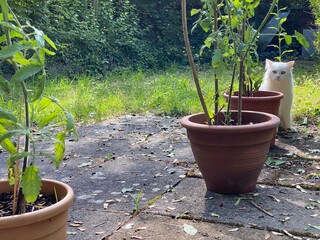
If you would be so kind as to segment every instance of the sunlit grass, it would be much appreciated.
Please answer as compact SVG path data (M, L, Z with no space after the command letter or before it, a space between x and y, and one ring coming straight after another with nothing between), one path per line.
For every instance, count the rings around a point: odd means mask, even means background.
M179 116L202 111L189 68L184 68L175 66L170 69L161 72L145 71L131 71L111 72L102 79L86 76L79 76L73 79L64 78L54 79L50 79L47 84L45 95L54 96L60 100L60 104L71 112L78 123L86 123L93 122L120 115L137 113L142 114L150 113L162 115L172 115ZM293 115L295 120L301 120L306 117L310 118L319 117L320 93L320 68L319 64L310 64L310 62L297 62L294 69L295 81ZM212 109L213 87L213 76L212 69L202 67L199 73L206 100ZM230 73L226 72L224 77L220 79L221 84L220 91L223 92L229 85ZM47 109L43 114L49 114Z

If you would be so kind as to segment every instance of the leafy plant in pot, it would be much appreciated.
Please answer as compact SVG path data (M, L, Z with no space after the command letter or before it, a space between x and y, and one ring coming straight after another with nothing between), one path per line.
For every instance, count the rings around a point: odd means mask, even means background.
M281 90L276 88L272 91L270 90L261 90L260 86L262 78L255 70L250 70L258 64L251 61L252 62L248 62L248 71L245 75L242 98L242 109L258 111L270 113L279 116L279 108L283 102L284 93L289 91L289 89ZM283 26L287 19L286 17L282 17L282 11L286 11L286 7L280 9L278 1L275 5L275 11L271 13L274 19L275 25L266 27L259 33L259 38L265 37L266 38L270 37L271 39L276 37L278 43L269 45L267 46L274 48L279 55L274 58L281 63L284 55L293 52L292 48L284 50L283 48L284 42L287 47L291 45L293 39L296 39L298 43L305 47L309 47L308 43L303 35L297 31L292 34L288 34ZM231 97L231 109L238 109L238 93L236 90ZM276 130L274 130L274 135L270 143L270 147L275 146ZM254 45L252 49L254 56L257 56L256 49L256 45ZM228 100L230 95L226 92L224 92L223 97ZM253 26L247 25L250 28L254 31ZM267 62L271 62L266 59L266 67L268 66ZM260 58L256 57L257 61ZM254 14L250 17L253 18ZM292 63L290 62L288 66Z
M73 200L73 190L66 184L55 180L41 179L39 168L36 163L39 158L48 158L57 168L63 159L65 148L65 139L70 132L76 133L73 119L71 114L61 106L56 98L43 95L46 80L45 63L45 54L53 55L55 54L44 46L49 45L52 49L56 49L55 45L44 33L28 23L22 25L8 4L6 0L0 0L1 12L1 19L0 23L2 27L0 58L3 64L11 66L13 74L0 75L0 88L3 96L7 101L7 108L0 109L0 143L3 149L9 154L6 160L8 175L8 180L0 180L0 193L2 197L8 196L13 201L0 217L0 233L1 239L66 239L66 231L67 211ZM52 154L39 151L39 142L44 141L53 142ZM29 212L30 208L38 209L35 202L41 197L45 199L46 204L51 205L40 210ZM53 203L47 202L46 196L51 196Z
M197 22L212 32L206 40L205 45L214 47L214 54L212 60L212 66L214 70L214 112L211 116L203 96L200 83L193 59L187 32L186 0L182 0L182 16L183 30L187 54L200 101L203 109L203 113L195 114L181 118L180 124L187 129L187 133L195 159L204 178L208 190L225 194L234 194L250 192L255 189L257 180L268 154L270 142L276 127L280 121L278 117L272 114L259 112L242 110L242 94L248 69L253 59L252 55L259 32L268 19L278 0L273 0L266 16L257 30L249 27L248 18L253 15L254 9L259 4L259 0L202 0L204 8L192 11L193 13L202 11L206 14L201 16ZM219 100L219 85L221 73L227 69L230 64L232 65L230 96L234 91L234 84L238 75L238 88L239 94L237 110L230 110L231 101L229 99L226 111L220 111Z

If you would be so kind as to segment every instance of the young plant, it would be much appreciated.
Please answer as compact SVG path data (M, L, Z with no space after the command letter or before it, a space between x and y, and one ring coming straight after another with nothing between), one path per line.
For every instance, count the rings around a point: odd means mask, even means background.
M140 200L143 194L143 189L141 189L136 195L132 195L130 194L131 196L134 200L135 204L133 210L133 215L137 215L139 213L140 209Z
M8 178L10 185L14 185L13 214L18 214L26 212L26 203L32 203L37 199L41 189L41 178L39 172L39 168L36 163L38 158L40 157L49 159L55 167L58 167L63 158L65 150L65 137L71 132L76 133L73 119L71 114L62 107L57 99L53 97L44 96L44 89L46 81L45 60L45 55L54 55L53 51L47 49L45 45L49 45L52 49L56 49L55 45L44 33L33 26L29 23L22 25L8 4L7 0L0 0L1 11L0 22L2 29L0 57L2 64L9 64L13 70L13 75L0 75L0 88L3 93L10 103L13 101L20 102L20 110L4 109L0 109L0 143L3 149L7 151L9 155L6 160L8 172ZM49 140L53 141L53 145L52 154L45 153L38 150L38 143L44 140ZM44 109L50 109L50 114L46 115L42 114Z
M278 52L278 56L274 57L277 61L281 62L283 57L285 54L293 52L293 50L292 49L288 49L283 51L283 44L285 41L285 44L289 46L292 44L294 38L295 39L299 42L298 43L307 48L309 47L309 44L306 39L302 34L295 30L294 34L288 34L283 26L283 24L287 21L287 17L280 18L280 13L288 8L285 8L287 7L281 8L279 6L277 2L275 9L277 10L272 14L276 17L277 22L277 26L275 27L269 27L270 29L274 29L276 32L276 34L272 34L272 36L276 36L277 38L277 44L274 44L268 45L275 48Z
M254 28L250 21L254 16L255 10L261 1L257 0L202 0L203 5L201 9L192 9L191 15L199 14L199 19L196 21L195 26L200 26L204 31L209 33L200 52L200 55L204 49L214 47L211 64L215 71L214 96L215 104L213 117L209 116L209 111L204 101L195 67L194 65L187 32L186 19L186 5L185 0L182 0L182 20L187 53L195 82L197 87L198 93L208 124L211 124L213 120L217 125L216 117L220 109L218 105L219 97L219 80L221 73L227 69L229 65L232 65L231 84L229 92L230 97L234 90L234 84L237 77L239 85L238 89L239 93L238 112L238 124L242 123L242 95L252 96L254 85L253 81L254 69L258 64L257 43L259 34L264 25L265 25L275 6L279 0L273 0L270 4L269 10L258 28ZM226 124L230 121L229 117L230 113L231 98L229 98L226 113Z

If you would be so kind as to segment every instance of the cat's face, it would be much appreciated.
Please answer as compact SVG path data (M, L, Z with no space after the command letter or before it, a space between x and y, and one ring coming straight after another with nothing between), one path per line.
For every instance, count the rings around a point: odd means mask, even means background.
M291 73L294 63L294 61L286 62L274 62L270 60L266 59L266 73L269 79L271 79L275 81L280 81L291 78Z

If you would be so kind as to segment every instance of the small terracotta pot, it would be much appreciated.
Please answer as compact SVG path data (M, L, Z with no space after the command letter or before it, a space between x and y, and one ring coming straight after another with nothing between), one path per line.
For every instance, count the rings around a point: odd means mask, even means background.
M243 96L242 99L242 109L245 110L256 111L268 113L278 116L279 108L281 99L284 97L283 93L274 91L257 91L252 94L254 95L249 97ZM238 92L235 92L233 96L231 98L231 104L230 109L233 110L237 110L238 108ZM273 135L273 137L270 142L270 147L273 147L275 144L276 134L276 130L275 128ZM223 96L227 101L229 99L229 95L226 93L224 93Z
M55 180L43 179L41 193L52 193L55 189L60 200L56 203L46 208L32 212L19 215L4 217L0 217L0 239L3 240L62 240L67 239L67 229L68 209L71 205L74 197L74 193L71 187L64 183ZM9 185L7 180L0 180L0 193L12 191L12 187Z
M205 117L203 113L186 116L180 120L181 125L187 129L187 134L197 164L206 184L207 189L216 193L229 194L237 194L250 192L255 189L257 180L266 159L268 155L270 142L273 136L273 131L280 122L280 120L277 116L267 113L248 111L243 111L242 115L243 125L212 125L210 126L205 124ZM231 117L236 120L237 112L233 111ZM220 121L223 121L223 115L221 112L218 116Z

